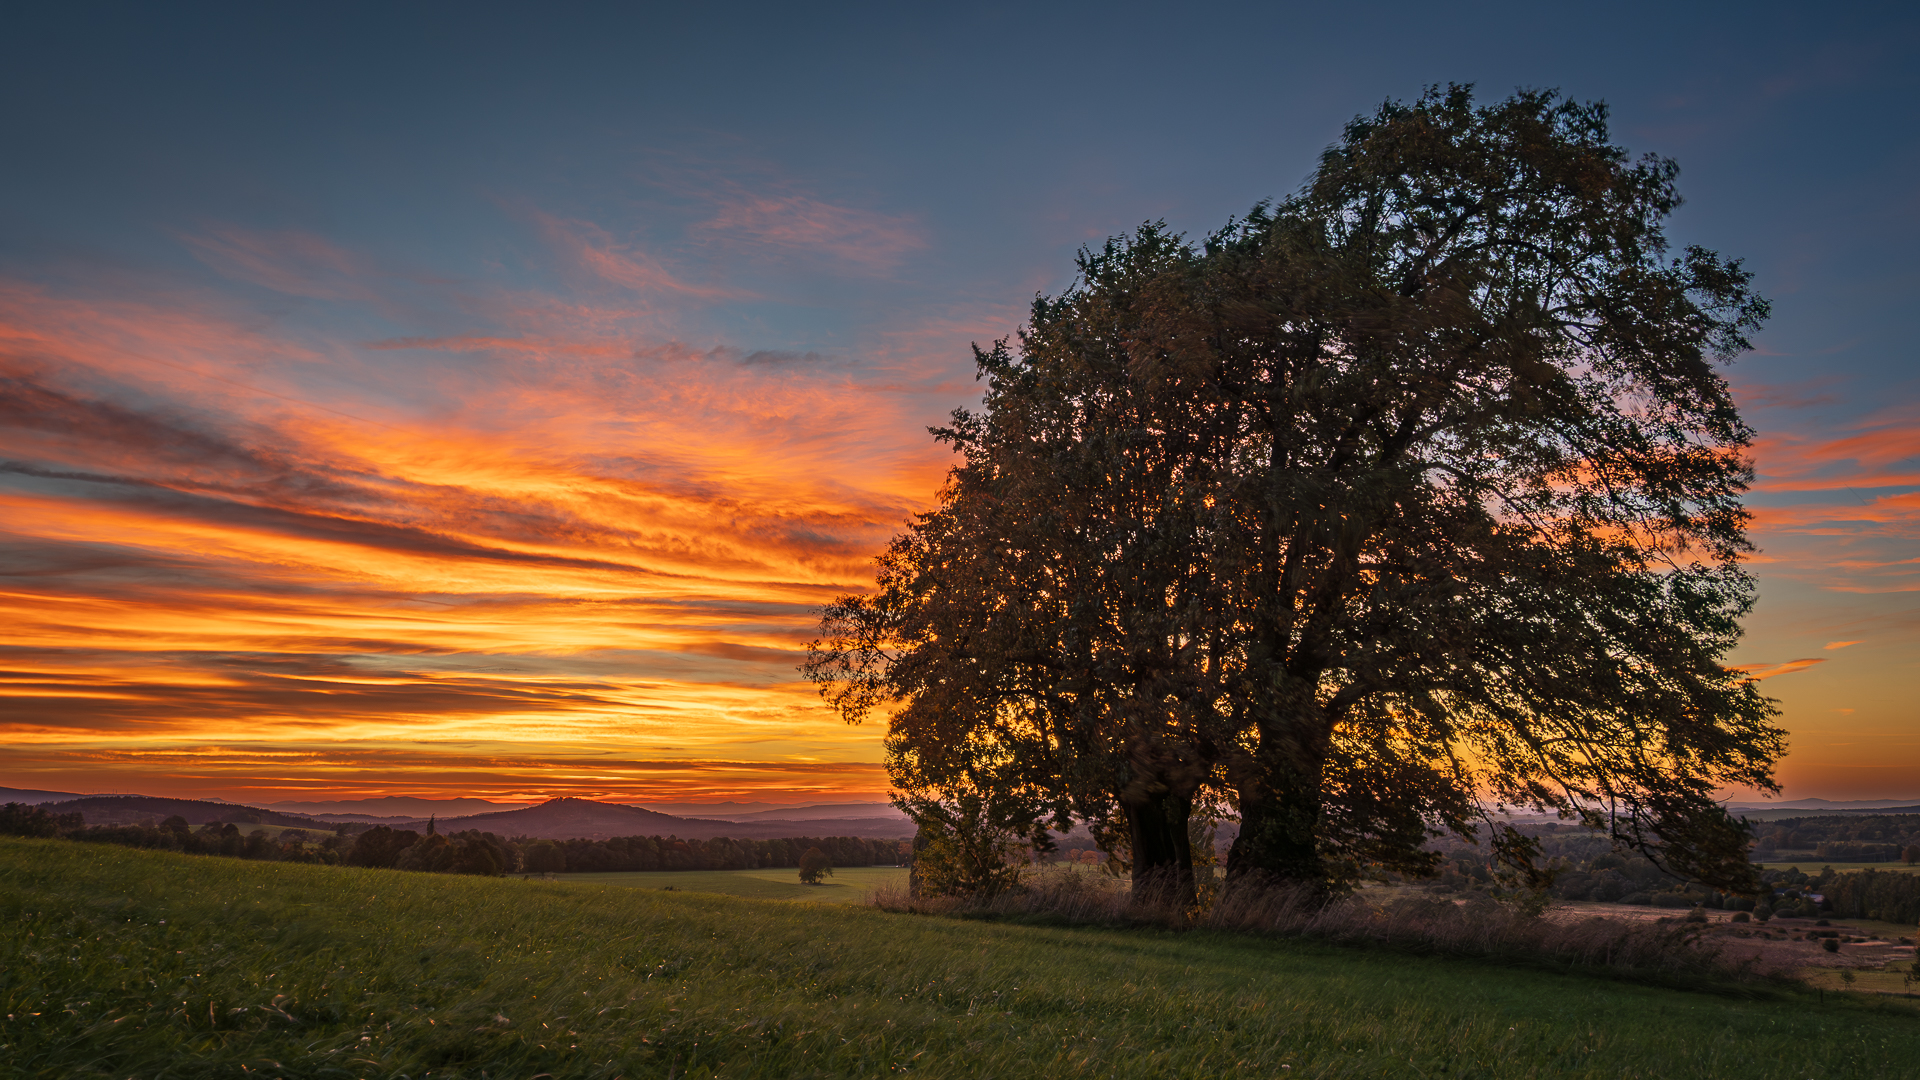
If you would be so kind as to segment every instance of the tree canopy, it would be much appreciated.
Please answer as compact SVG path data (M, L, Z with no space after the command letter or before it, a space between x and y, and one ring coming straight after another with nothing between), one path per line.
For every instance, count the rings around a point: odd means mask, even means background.
M831 858L817 846L808 849L799 860L799 877L802 882L808 884L818 884L823 876L831 876L833 872Z
M1436 832L1468 833L1492 805L1556 812L1592 823L1676 873L1735 888L1751 885L1741 830L1711 798L1724 785L1766 788L1783 745L1772 704L1723 661L1752 602L1743 506L1751 437L1716 366L1740 353L1768 310L1739 263L1694 246L1672 254L1661 223L1679 203L1672 161L1631 157L1608 139L1605 107L1531 91L1479 108L1459 85L1353 120L1302 190L1192 243L1154 224L1080 255L1075 286L1036 301L1019 339L976 352L986 400L934 433L962 455L934 511L917 517L879 560L877 590L831 604L805 670L848 721L889 711L888 762L903 808L927 825L956 815L1044 843L1044 825L1084 821L1131 861L1137 896L1166 904L1191 900L1193 819L1238 814L1228 886L1275 879L1335 888L1371 867L1428 871ZM1497 844L1512 865L1530 868L1526 840L1506 829Z

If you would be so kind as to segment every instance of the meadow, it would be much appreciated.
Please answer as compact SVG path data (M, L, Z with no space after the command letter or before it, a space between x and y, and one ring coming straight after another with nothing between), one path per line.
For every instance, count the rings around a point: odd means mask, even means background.
M864 904L874 889L905 886L909 871L899 867L837 867L831 876L818 885L802 884L794 868L724 871L673 871L558 874L555 880L571 884L600 885L713 894L754 899L836 904Z
M1643 1077L1836 1078L1911 1075L1920 1017L1904 1000L1727 985L1719 993L1392 951L1214 933L1054 926L893 914L862 906L807 904L585 882L482 878L211 858L55 841L0 839L0 1075L32 1078L313 1077L379 1078L850 1077L901 1073L931 1077Z
M1836 860L1825 860L1810 857L1804 858L1755 862L1756 866L1771 870L1787 870L1798 869L1808 874L1817 874L1823 869L1829 868L1837 872L1868 870L1888 872L1920 873L1920 866L1897 862L1880 861L1876 862Z

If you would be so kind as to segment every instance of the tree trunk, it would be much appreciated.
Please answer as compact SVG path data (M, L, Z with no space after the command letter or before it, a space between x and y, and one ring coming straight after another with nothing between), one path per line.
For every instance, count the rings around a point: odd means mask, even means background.
M921 874L919 864L920 854L931 842L933 838L925 824L919 824L913 839L911 861L909 865L909 880L908 891L910 898L917 899L921 898Z
M1229 852L1226 880L1228 889L1277 885L1299 885L1318 890L1327 888L1327 873L1317 848L1325 767L1326 737L1316 734L1293 738L1267 731L1247 777L1238 786L1242 827Z
M1128 825L1132 859L1132 900L1139 906L1185 912L1197 901L1188 826L1192 798L1168 792L1121 801Z

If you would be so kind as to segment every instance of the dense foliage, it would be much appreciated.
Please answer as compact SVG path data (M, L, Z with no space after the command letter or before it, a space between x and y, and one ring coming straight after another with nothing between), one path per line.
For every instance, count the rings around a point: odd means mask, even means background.
M805 670L849 722L889 711L888 762L901 807L933 831L972 826L984 851L1081 820L1130 868L1142 900L1192 903L1194 826L1229 812L1241 820L1227 866L1228 884L1277 878L1332 888L1373 870L1434 871L1434 834L1472 835L1484 800L1572 816L1667 870L1729 888L1753 888L1743 830L1710 797L1723 786L1768 788L1783 738L1755 684L1723 666L1754 595L1742 559L1750 433L1718 371L1767 313L1741 267L1699 247L1670 255L1661 222L1679 203L1671 161L1630 158L1608 139L1605 109L1528 91L1481 109L1457 86L1353 121L1300 194L1256 209L1196 246L1153 225L1081 256L1074 288L1036 301L1018 343L976 352L986 403L935 434L962 454L935 511L919 517L880 559L876 591L830 605ZM1528 837L1497 828L1492 843L1510 866L1537 869Z

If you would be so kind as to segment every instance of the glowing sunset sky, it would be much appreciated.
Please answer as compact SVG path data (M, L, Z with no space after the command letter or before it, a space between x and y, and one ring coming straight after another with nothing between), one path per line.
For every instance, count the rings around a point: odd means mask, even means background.
M1297 186L1349 117L1438 81L1476 81L1486 99L1529 84L1611 102L1618 142L1678 158L1686 197L1671 236L1747 259L1776 316L1730 375L1761 438L1753 504L1762 600L1736 659L1781 700L1794 751L1780 769L1788 798L1920 798L1920 371L1912 332L1920 241L1920 20L1891 5L1846 17L1748 5L1680 14L1672 4L1557 14L1536 4L1309 14L1276 7L959 7L942 17L882 6L830 16L783 6L692 15L443 6L255 10L143 6L14 13L0 50L0 786L218 796L252 802L397 794L813 801L881 796L879 729L840 726L794 672L820 603L867 582L869 560L908 515L929 505L948 462L924 430L977 398L968 344L1010 334L1034 293L1067 286L1074 249L1156 217L1195 234Z

